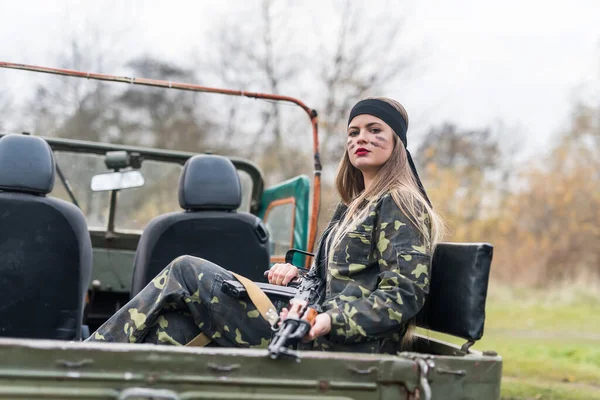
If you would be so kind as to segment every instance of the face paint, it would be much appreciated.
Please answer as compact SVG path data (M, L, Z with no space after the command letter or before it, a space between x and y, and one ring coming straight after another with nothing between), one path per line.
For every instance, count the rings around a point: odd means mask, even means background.
M388 140L384 138L384 137L380 135L376 135L375 138L377 140L383 143L388 143Z
M375 137L376 141L370 141L369 143L374 147L380 148L384 148L385 147L384 145L388 143L388 140L383 137L379 135L376 135ZM377 143L378 140L381 143Z

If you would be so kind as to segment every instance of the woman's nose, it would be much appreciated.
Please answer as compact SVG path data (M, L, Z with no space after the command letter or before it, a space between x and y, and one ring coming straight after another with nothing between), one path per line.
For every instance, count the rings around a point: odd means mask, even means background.
M360 143L366 143L367 141L365 132L362 131L358 134L357 138L357 142Z

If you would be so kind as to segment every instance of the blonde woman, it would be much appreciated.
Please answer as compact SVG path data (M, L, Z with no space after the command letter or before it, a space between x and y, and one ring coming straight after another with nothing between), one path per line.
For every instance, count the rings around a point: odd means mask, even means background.
M315 349L377 353L394 353L400 349L410 323L422 307L428 294L431 257L434 246L441 236L442 223L430 204L406 145L408 114L398 102L385 98L369 98L356 103L350 113L346 135L346 147L338 168L336 185L342 201L322 238L313 273L322 277L324 300L321 306L322 310L305 339ZM224 280L235 279L228 271L203 259L186 256L175 260L142 291L102 326L89 340L185 344L202 332L219 346L267 346L271 333L270 327L250 302L240 302L221 293L220 286ZM273 284L286 285L298 275L298 268L289 264L276 264L269 270L268 281ZM283 318L288 310L282 309Z

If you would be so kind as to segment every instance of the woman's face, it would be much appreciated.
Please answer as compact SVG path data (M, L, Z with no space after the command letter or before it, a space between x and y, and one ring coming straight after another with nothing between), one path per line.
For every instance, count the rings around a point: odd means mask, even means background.
M366 114L361 114L352 119L347 130L347 148L348 154L351 164L365 174L375 175L381 167L390 157L394 148L394 136L395 134L390 126L380 119L374 116Z

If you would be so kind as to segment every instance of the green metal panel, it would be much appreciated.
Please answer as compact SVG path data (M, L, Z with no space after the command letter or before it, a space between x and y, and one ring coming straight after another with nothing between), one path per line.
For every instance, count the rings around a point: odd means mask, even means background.
M0 399L19 398L121 399L144 398L185 399L284 399L293 400L316 399L379 399L383 400L414 399L420 380L417 358L428 360L431 366L427 378L433 399L499 399L502 363L500 357L473 352L459 356L437 356L418 353L402 353L397 356L318 352L301 352L301 361L269 359L266 350L253 349L197 348L134 344L98 343L80 343L38 340L0 339Z
M263 220L265 212L271 203L277 200L291 197L295 197L296 205L295 214L293 247L300 249L305 250L307 246L309 207L310 181L306 175L301 175L271 187L264 190L258 215Z
M269 359L266 350L204 348L178 348L166 346L86 343L64 343L53 341L14 341L0 338L0 398L119 398L127 387L151 389L155 394L170 393L171 397L161 398L211 399L381 399L382 390L378 380L383 379L391 385L396 394L405 392L405 387L414 389L418 381L413 362L402 358L316 352L307 353L300 362Z

